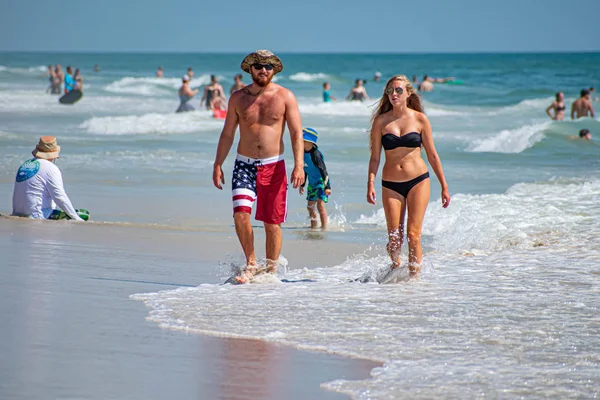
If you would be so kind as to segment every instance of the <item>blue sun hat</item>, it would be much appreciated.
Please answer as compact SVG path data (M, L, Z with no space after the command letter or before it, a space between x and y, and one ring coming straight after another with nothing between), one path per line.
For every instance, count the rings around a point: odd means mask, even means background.
M312 128L303 128L303 139L304 141L312 143L316 145L318 138L318 132Z

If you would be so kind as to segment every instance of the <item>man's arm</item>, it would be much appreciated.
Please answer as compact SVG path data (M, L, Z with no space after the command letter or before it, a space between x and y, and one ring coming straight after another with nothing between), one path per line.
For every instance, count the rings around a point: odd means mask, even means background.
M55 202L71 219L79 221L83 221L83 219L79 217L64 189L64 186L61 171L57 168L49 172L48 187L50 195Z
M222 86L219 83L219 89L220 97L223 99L224 103L227 102L227 97L226 99L225 93Z
M571 109L571 119L574 119L575 109L576 102L573 102Z
M220 136L217 148L213 170L213 183L215 187L222 190L222 186L225 182L223 175L222 166L233 144L235 133L239 123L239 117L236 110L238 96L234 94L230 99L223 129Z
M302 130L302 123L297 101L293 93L285 88L286 92L285 96L286 104L286 112L285 116L287 125L290 132L292 147L294 158L294 168L291 177L294 189L298 188L304 181L303 166L303 160L304 146Z
M589 104L589 111L591 115L591 118L594 118L595 116L593 107L591 101L587 104Z

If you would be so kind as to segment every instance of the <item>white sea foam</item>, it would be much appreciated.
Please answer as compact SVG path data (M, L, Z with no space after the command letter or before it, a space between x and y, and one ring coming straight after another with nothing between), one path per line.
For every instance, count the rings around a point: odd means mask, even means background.
M520 183L509 188L506 193L478 195L458 194L453 196L450 207L446 209L441 208L440 201L436 200L429 205L423 227L423 234L432 238L431 246L446 253L462 253L474 249L489 253L518 248L527 249L551 245L558 242L570 245L578 243L592 242L600 237L600 226L596 225L600 219L600 181L556 179L547 182L537 183ZM359 225L364 224L384 227L386 223L383 208L369 216L361 215L353 224Z
M290 80L302 82L307 82L322 81L329 78L328 74L322 73L310 73L301 72L290 75L289 78Z
M484 152L507 153L519 153L531 147L536 143L541 141L544 137L542 131L551 124L549 122L542 122L529 125L525 125L515 129L504 130L493 136L473 141L466 150L469 152Z
M47 71L47 66L39 65L41 66L27 67L8 67L0 65L0 72L4 72L23 75L38 75L43 72Z
M359 102L339 102L325 103L321 102L305 103L304 102L299 104L301 114L331 116L354 116L362 118L366 117L369 118L373 111L371 106L371 102L367 102L363 103Z
M447 211L432 203L425 221L425 234L433 238L434 252L427 252L421 280L388 285L364 284L348 281L370 271L380 271L390 264L382 246L377 246L334 267L310 269L300 262L284 276L292 283L233 286L205 285L162 292L132 295L133 299L144 301L150 309L150 319L161 327L218 336L257 339L295 346L299 348L365 358L384 362L384 367L373 370L371 379L359 381L339 380L325 384L327 388L349 394L356 399L493 397L499 394L510 397L592 397L596 391L597 354L600 338L597 334L596 311L599 306L595 266L600 260L600 251L595 244L600 238L600 181L557 179L537 184L517 184L501 195L456 196ZM369 222L380 223L380 211ZM240 313L239 309L251 302L254 306ZM528 383L517 384L525 375ZM569 257L569 263L556 263Z
M169 94L173 95L177 89L181 86L182 82L180 78L167 78L145 77L125 77L104 86L104 90L115 93L133 94L147 96L157 96ZM189 84L192 88L210 83L210 75L202 75L194 78Z
M65 106L58 103L58 96L46 94L42 91L38 90L20 90L9 92L3 92L0 98L0 112L15 113L25 113L29 115L47 114L58 115L71 115L85 113L104 113L115 114L134 113L163 112L166 110L175 110L177 107L177 101L174 97L172 100L165 99L147 98L143 100L130 97L85 95L79 102L72 106Z
M81 124L79 128L91 133L98 134L118 135L135 134L163 134L186 133L208 131L219 131L223 126L223 121L212 118L208 112L201 111L177 114L173 113L165 114L153 113L141 115L133 115L113 117L94 117Z

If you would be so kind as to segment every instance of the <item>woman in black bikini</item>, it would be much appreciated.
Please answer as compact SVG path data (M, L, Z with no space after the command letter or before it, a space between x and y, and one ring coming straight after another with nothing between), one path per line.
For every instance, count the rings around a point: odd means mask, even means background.
M552 119L561 121L564 120L564 113L565 109L564 100L564 95L561 91L556 94L556 99L546 110L547 115ZM553 117L549 110L554 110L554 115Z
M374 183L379 166L382 146L385 151L385 162L382 172L382 200L387 224L389 241L386 247L392 261L392 269L400 267L400 252L403 241L405 215L408 210L407 229L409 272L412 277L419 277L422 260L421 235L423 219L430 197L430 182L427 166L421 156L421 145L425 149L429 163L432 167L442 187L441 197L443 208L449 207L450 196L440 160L435 148L430 123L423 111L420 98L406 76L398 75L391 78L385 86L384 93L372 118L371 139L371 154L369 166L367 201L375 205L376 197Z

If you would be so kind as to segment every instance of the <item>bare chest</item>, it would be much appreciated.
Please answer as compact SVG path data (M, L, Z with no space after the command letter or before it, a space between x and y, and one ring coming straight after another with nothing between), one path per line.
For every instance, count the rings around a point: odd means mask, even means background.
M282 122L285 116L285 104L284 100L273 95L266 96L266 95L255 97L247 95L242 100L240 106L240 119L242 123L249 125L257 124L270 126Z

